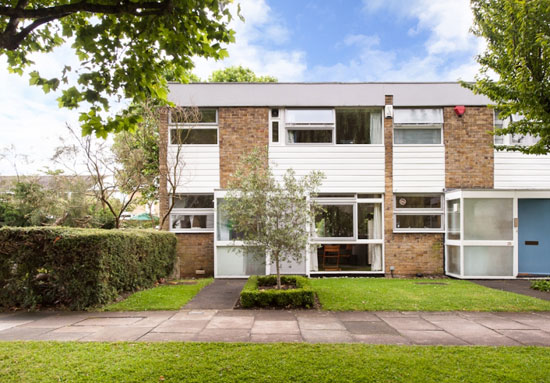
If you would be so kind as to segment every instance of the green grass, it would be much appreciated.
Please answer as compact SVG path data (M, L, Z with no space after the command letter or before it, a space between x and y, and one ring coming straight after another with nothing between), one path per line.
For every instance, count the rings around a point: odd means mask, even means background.
M102 310L109 311L137 311L160 310L178 310L195 296L202 288L211 283L214 279L210 278L208 279L202 279L196 280L197 284L191 285L165 285L146 290L140 291L133 294L123 301L108 305L102 308Z
M235 382L445 382L548 382L550 378L550 348L529 347L458 347L400 346L374 346L355 344L334 345L286 344L113 343L0 342L0 381L5 382Z
M550 310L550 302L522 295L487 288L468 281L458 280L420 280L361 278L326 278L324 279L312 279L311 282L318 295L322 308L326 310L343 311L349 310L362 311L378 310L383 311L508 311L514 312L525 311L539 311ZM445 283L445 285L425 284L417 283Z

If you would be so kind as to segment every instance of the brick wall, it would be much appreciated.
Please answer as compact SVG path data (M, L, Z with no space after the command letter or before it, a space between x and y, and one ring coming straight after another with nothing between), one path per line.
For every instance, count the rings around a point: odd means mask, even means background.
M181 278L187 277L208 276L213 276L214 272L214 237L213 233L194 233L190 234L186 233L184 234L176 234L177 240L177 252L179 260L179 274ZM195 270L205 270L205 275L197 275Z
M493 110L486 107L467 107L465 113L462 117L458 117L452 107L445 107L444 112L444 131L446 176L445 185L446 189L461 188L494 188L494 160L493 137L489 132L493 130Z
M390 267L394 266L394 276L410 276L418 273L427 274L443 274L443 234L427 233L393 233L393 118L384 119L385 170L384 218L385 246L385 270L387 276L391 275ZM385 96L385 105L393 105L393 96Z
M245 153L249 153L254 147L264 147L268 145L269 133L268 127L269 121L269 108L220 108L218 112L219 124L220 168L220 184L221 188L225 188L231 174L235 171L241 157Z

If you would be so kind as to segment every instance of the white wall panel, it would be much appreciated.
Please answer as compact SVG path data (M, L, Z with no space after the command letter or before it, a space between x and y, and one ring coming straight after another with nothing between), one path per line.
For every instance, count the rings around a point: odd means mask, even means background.
M412 145L408 146L393 146L393 188L394 192L442 192L445 186L445 150L444 146L431 146Z
M494 185L495 189L550 189L550 156L546 155L536 156L538 155L530 155L514 152L507 152L495 151L494 166Z
M303 176L314 170L322 171L325 176L320 192L335 192L384 193L384 145L344 145L322 146L288 145L286 146L269 146L269 159L275 176L282 178L287 169L293 168L298 176Z
M219 176L220 172L219 153L219 147L212 145L198 145L194 146L183 146L180 153L180 163L179 167L183 169L177 187L177 191L181 193L212 193L214 189L219 188ZM168 147L168 162L170 169L175 162L177 147Z

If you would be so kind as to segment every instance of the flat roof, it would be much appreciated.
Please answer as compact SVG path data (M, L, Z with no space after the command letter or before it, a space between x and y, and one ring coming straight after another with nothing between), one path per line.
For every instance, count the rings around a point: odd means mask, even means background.
M181 106L242 107L248 106L255 107L311 107L315 106L324 107L355 106L384 106L384 95L393 95L395 107L405 107L453 106L457 105L476 106L484 106L491 103L490 99L483 95L476 95L456 82L372 82L370 83L193 83L187 84L169 83L169 100Z

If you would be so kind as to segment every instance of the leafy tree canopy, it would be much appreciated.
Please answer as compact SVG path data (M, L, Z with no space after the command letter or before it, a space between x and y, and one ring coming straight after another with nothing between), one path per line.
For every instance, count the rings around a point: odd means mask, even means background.
M41 86L44 92L61 89L59 106L73 109L85 106L87 111L81 113L80 118L84 134L93 133L105 137L109 131L120 131L132 128L141 118L131 107L127 112L106 118L110 103L117 99L127 99L130 105L138 105L149 97L167 104L167 72L177 81L187 82L193 56L220 59L228 55L221 45L234 41L234 32L227 26L232 17L226 5L231 0L4 0L0 6L0 55L7 57L9 71L22 75L25 69L33 69L32 53L51 53L53 49L69 42L80 62L78 69L66 65L59 75L53 78L43 78L37 70L30 71L30 85Z
M210 76L208 80L210 82L278 82L277 78L270 76L257 76L251 69L240 66L232 66L221 70L217 70L213 72Z
M486 95L495 102L500 118L504 119L514 114L521 114L525 119L512 122L506 127L495 131L498 135L514 134L539 136L539 143L529 147L520 146L510 147L497 146L497 149L515 150L527 153L540 154L550 152L550 0L471 0L474 19L473 33L487 40L487 50L476 59L482 66L474 84L462 83L476 93ZM495 81L491 76L493 71L499 76Z

